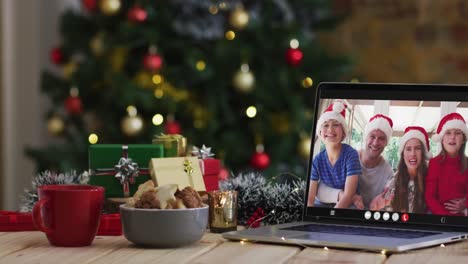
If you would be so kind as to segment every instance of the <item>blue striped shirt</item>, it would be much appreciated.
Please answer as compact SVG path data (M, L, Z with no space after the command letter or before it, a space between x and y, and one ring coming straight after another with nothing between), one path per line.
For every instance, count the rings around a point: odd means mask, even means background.
M339 157L334 166L330 164L326 150L321 151L313 160L312 167L311 180L321 181L327 185L336 189L344 189L347 176L357 175L361 175L361 167L358 152L353 148L349 145L343 143Z

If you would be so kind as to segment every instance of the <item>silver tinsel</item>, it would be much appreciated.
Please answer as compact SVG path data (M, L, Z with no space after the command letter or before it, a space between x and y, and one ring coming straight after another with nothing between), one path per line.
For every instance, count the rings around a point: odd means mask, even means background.
M220 182L220 190L234 190L238 191L238 224L245 225L254 212L260 207L265 213L266 217L262 219L262 223L267 224L274 224L287 223L299 220L302 215L304 200L305 184L305 180L294 180L288 183L269 183L262 174L250 172L239 175Z
M78 174L74 171L63 173L59 173L53 172L46 170L46 171L39 173L33 178L32 182L32 186L31 190L25 189L23 194L20 198L20 202L19 206L21 212L31 212L34 205L38 200L37 187L42 185L63 184L84 184L88 183L89 179L88 174L86 171L80 174Z

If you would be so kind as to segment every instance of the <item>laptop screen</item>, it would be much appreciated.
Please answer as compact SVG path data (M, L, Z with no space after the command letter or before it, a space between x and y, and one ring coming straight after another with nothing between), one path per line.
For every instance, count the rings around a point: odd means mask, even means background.
M307 203L306 218L319 216L382 222L468 226L468 151L466 144L468 137L468 129L465 121L468 117L468 87L441 85L375 84L354 83L323 83L318 87L315 102L315 115L312 134L311 158L308 172Z

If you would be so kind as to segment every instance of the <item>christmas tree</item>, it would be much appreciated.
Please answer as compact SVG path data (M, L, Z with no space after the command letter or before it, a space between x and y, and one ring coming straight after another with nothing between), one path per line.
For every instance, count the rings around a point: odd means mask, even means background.
M51 98L52 106L46 117L49 132L59 139L57 143L37 149L27 149L27 154L37 162L39 170L49 169L63 171L88 169L87 153L89 144L102 143L150 143L154 135L162 133L183 134L193 146L210 146L227 168L236 172L252 169L263 170L268 176L283 170L304 176L309 152L314 89L320 81L337 81L348 67L347 58L329 56L319 41L318 32L335 27L336 19L330 1L276 0L228 0L177 0L165 1L81 0L82 10L66 11L60 18L61 42L51 49L50 58L62 74L43 72L41 88Z

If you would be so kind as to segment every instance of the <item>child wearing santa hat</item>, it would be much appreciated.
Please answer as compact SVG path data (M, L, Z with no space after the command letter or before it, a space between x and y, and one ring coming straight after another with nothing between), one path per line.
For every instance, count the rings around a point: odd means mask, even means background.
M325 150L322 151L313 159L311 171L311 179L309 187L308 206L323 206L341 208L348 208L352 203L352 199L357 190L358 176L361 172L361 165L360 167L358 152L348 144L342 143L346 136L346 129L345 110L347 106L341 100L337 100L326 109L317 122L316 134L325 145ZM316 197L317 189L319 180L327 185L334 188L344 190L344 195L342 199L335 204L326 204L319 201Z
M400 139L399 144L399 148L400 158L397 171L395 176L386 188L383 193L376 197L371 203L370 210L381 210L383 209L393 211L415 213L425 213L424 185L428 168L427 164L427 160L431 158L429 139L428 135L425 129L419 126L410 126L405 129L404 134Z
M441 149L440 154L430 160L426 182L425 199L429 212L440 215L466 215L468 192L468 159L465 154L465 148L468 135L468 130L464 118L459 114L454 112L446 115L442 118L432 139L441 144Z

